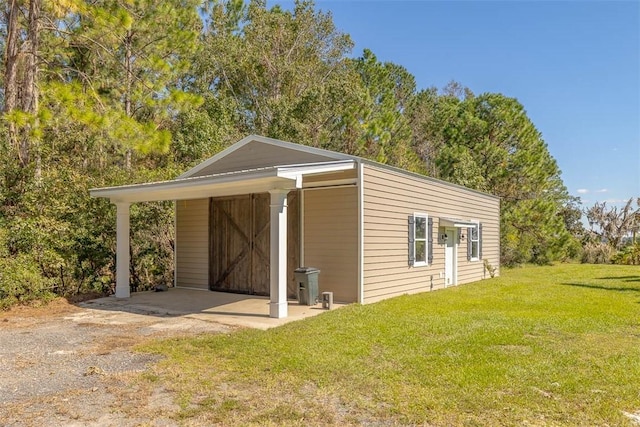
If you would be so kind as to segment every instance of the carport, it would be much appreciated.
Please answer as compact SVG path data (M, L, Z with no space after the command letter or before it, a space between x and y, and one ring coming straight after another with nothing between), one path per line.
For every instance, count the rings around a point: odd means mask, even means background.
M287 318L271 318L266 313L269 303L269 297L223 292L211 292L181 288L170 288L168 292L157 292L149 291L133 293L130 298L121 298L105 297L79 303L82 307L94 310L95 315L91 322L111 324L142 323L148 322L150 318L175 319L169 322L160 322L156 328L180 328L181 318L186 320L185 324L190 325L192 321L221 324L234 327L247 327L259 329L266 329L319 314L326 310L319 305L313 306L300 305L297 301L289 301ZM337 303L336 308L343 305Z
M117 245L116 256L116 298L130 298L129 274L130 254L130 207L132 203L170 200L177 201L265 193L269 193L269 220L270 234L269 257L270 261L269 276L269 316L273 318L284 318L288 316L287 293L287 222L288 208L287 197L290 191L303 188L304 177L313 177L356 169L356 163L353 159L338 160L280 166L271 166L192 177L180 177L175 180L95 189L90 190L90 196L108 198L117 207L116 222Z

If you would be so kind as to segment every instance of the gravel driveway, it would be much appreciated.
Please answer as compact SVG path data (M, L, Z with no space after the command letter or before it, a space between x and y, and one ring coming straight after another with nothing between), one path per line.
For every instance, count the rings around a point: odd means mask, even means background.
M147 313L132 313L96 310L58 300L47 306L39 308L20 308L0 315L0 426L109 426L138 425L165 426L176 425L170 416L178 410L171 394L140 379L140 373L157 360L156 356L133 352L132 346L153 338L195 334L205 332L229 332L232 327L187 317L164 317Z

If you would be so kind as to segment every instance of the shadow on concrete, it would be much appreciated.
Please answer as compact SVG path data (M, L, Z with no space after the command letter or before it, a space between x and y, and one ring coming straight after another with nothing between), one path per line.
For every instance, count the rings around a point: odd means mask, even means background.
M178 288L172 288L164 292L149 291L132 293L130 298L124 298L120 299L113 296L84 301L76 304L81 307L95 310L130 313L135 315L161 317L176 317L183 316L221 323L233 326L243 326L264 329L281 325L288 322L314 316L328 310L321 309L321 305L309 306L301 305L295 300L288 302L288 317L283 319L277 319L269 317L269 301L268 297ZM334 303L334 308L342 305Z

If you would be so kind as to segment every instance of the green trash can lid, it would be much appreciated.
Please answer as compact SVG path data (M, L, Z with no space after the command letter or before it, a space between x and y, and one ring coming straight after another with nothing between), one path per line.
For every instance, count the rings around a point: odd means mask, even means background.
M318 273L321 271L317 268L313 267L301 267L294 270L295 273L307 273L305 274L314 273Z

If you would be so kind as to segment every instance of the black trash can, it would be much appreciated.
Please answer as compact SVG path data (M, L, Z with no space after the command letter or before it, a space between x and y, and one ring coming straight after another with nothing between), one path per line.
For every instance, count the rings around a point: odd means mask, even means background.
M301 305L315 305L318 300L318 277L320 270L313 267L301 267L294 270L295 279L298 286L298 300Z

